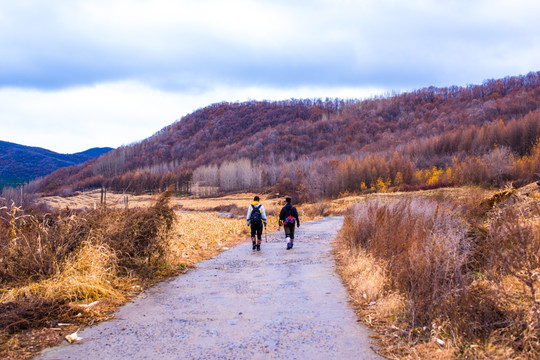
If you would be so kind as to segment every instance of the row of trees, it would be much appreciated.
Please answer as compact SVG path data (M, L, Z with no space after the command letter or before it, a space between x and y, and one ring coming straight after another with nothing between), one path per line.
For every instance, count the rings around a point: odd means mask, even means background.
M536 141L540 136L540 111L536 110L522 117L511 120L505 123L501 120L483 124L479 126L471 126L451 131L435 136L417 140L403 147L403 152L412 158L417 159L419 165L429 164L437 162L441 165L448 165L453 157L459 154L484 154L499 146L507 147L518 156L523 156L530 153Z
M314 160L305 158L283 166L256 166L248 159L225 163L220 166L215 165L197 168L193 174L193 181L197 186L197 195L214 195L220 192L239 191L255 191L271 187L278 192L294 194L301 200L316 200L320 198L335 197L345 193L356 193L374 191L384 192L392 190L405 190L424 189L452 185L470 185L501 186L507 182L513 182L522 184L540 179L540 141L536 141L529 154L517 157L508 147L495 147L490 151L481 155L468 155L462 158L454 157L450 165L442 167L434 166L423 168L417 167L411 159L398 152L390 154L369 154L362 157L348 157L344 159L326 159Z
M443 167L434 166L422 168L416 166L412 160L400 153L378 155L371 154L361 157L350 157L338 160L300 160L290 167L282 169L279 179L272 185L277 191L296 194L300 200L316 200L321 198L336 197L345 193L357 193L375 191L383 192L397 190L403 191L434 188L443 186L466 185L501 186L508 182L519 186L540 179L540 141L536 142L530 153L521 157L517 156L506 147L495 147L490 152L480 155L468 155L461 158L453 157L451 164Z
M360 153L353 155L316 159L304 157L292 162L283 159L266 164L257 164L246 158L217 165L202 166L194 170L193 181L199 186L200 194L245 190L256 190L273 186L277 191L298 193L307 198L333 197L345 192L386 191L393 188L403 190L455 184L478 184L486 186L500 186L509 181L523 183L533 181L540 177L540 112L536 111L522 118L505 123L500 121L480 126L472 126L462 130L454 130L442 135L423 139L396 150L376 153Z
M212 165L199 167L193 171L193 183L196 184L196 193L199 195L213 195L219 192L244 191L253 191L272 186L276 184L280 175L280 169L276 166L272 166L254 163L250 159L245 158L234 161L227 161L220 165Z

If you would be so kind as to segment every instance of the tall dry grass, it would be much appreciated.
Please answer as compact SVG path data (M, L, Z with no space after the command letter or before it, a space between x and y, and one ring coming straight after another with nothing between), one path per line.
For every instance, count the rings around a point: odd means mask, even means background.
M41 213L35 210L26 211L13 205L0 208L0 261L0 305L9 304L10 308L23 308L30 299L57 299L58 303L88 301L106 298L122 301L125 297L124 283L129 283L130 278L152 278L157 272L165 258L167 236L171 231L174 219L174 214L167 204L168 194L164 194L153 206L145 209L121 210L112 210L100 209L88 212L74 211L51 213ZM16 330L11 324L9 329Z
M370 320L385 324L386 341L394 345L386 347L386 355L392 357L432 358L459 357L486 358L534 358L540 356L539 276L540 272L540 210L536 199L508 189L486 199L480 199L474 195L453 203L446 197L436 200L415 198L386 202L371 200L353 205L346 217L337 243L341 273L356 301Z
M488 229L482 249L486 260L486 278L492 291L496 293L498 301L504 311L506 324L491 335L491 340L496 343L504 344L515 353L524 353L540 359L540 207L537 201L529 202L514 198L515 204L507 204L492 211Z
M247 228L242 218L218 216L216 212L175 213L170 205L170 193L165 193L149 206L143 208L121 209L110 207L87 211L64 209L59 210L23 208L10 204L0 204L0 354L11 358L15 355L11 349L20 347L21 358L28 358L47 342L40 342L20 331L29 329L53 328L61 321L80 326L108 317L113 308L163 277L179 273L202 259L212 256L247 237ZM16 338L23 338L34 346L31 351ZM98 305L88 308L80 306L97 301ZM62 338L51 332L47 337Z
M347 247L356 251L364 250L377 259L387 271L388 287L406 295L408 299L408 309L411 327L424 326L430 323L432 317L451 290L463 283L463 268L469 259L471 251L471 242L467 235L467 226L456 216L436 202L419 199L413 199L384 204L376 200L361 204L357 204L352 207L352 215L347 217L342 237L347 243Z
M121 210L108 210L103 208L88 212L67 210L54 213L41 213L31 210L30 212L14 206L0 208L0 224L3 231L0 235L0 279L2 286L6 287L38 282L66 272L72 267L77 270L95 272L102 266L110 273L114 273L121 268L127 271L142 270L142 268L156 266L164 255L167 233L171 231L174 219L174 214L167 204L167 194L158 199L154 205L148 208Z

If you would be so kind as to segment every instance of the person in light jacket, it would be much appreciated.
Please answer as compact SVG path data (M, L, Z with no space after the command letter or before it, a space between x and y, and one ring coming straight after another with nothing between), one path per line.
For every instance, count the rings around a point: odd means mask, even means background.
M253 250L260 251L261 247L263 224L266 229L267 219L266 214L263 205L259 203L260 199L259 196L255 196L253 201L250 205L248 209L246 217L247 225L251 227L251 232L252 246Z

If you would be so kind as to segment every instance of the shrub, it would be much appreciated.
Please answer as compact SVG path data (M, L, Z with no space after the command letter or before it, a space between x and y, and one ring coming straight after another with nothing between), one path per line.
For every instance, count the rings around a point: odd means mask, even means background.
M354 205L351 211L351 220L354 225L354 234L349 237L349 247L364 249L384 263L390 277L390 287L406 294L409 300L410 323L412 327L430 325L432 320L439 315L439 306L452 290L461 286L464 281L463 270L469 259L471 243L467 235L467 226L444 206L432 201L418 199L414 200L404 200L387 204L374 201Z
M538 220L540 216L540 207L536 201L525 202L515 199L517 206L506 205L492 213L488 233L483 249L486 259L486 273L491 285L495 289L500 300L508 310L507 326L497 333L499 340L505 342L517 352L524 352L536 358L540 357L540 225Z
M406 319L409 340L414 333L426 342L436 336L454 345L454 351L462 356L496 358L501 354L511 358L536 358L540 356L540 280L538 275L540 271L540 208L534 196L524 195L514 189L508 188L484 199L474 192L465 200L460 200L454 205L443 197L439 202L427 199L412 199L389 202L367 201L353 205L346 217L339 239L340 255L348 257L348 267L341 273L355 272L354 268L366 268L373 258L377 261L368 268L377 270L380 283L375 285L350 279L345 281L352 287L362 287L363 294L374 294L378 303L399 293L404 299L404 312L399 319Z
M160 275L168 246L167 236L173 225L174 213L167 204L171 193L166 191L150 208L120 210L100 208L89 212L67 210L53 214L41 213L34 209L24 210L13 205L0 208L0 305L7 310L5 316L0 317L0 330L11 332L42 324L47 314L65 313L66 301L73 302L110 298L116 301L125 298L117 283L120 277L139 276L145 280ZM49 310L26 320L27 306L33 303L39 303Z
M65 300L57 299L46 299L38 297L33 297L26 300L24 304L13 302L0 303L0 329L9 333L14 333L26 329L37 327L46 326L49 321L53 322L58 320L64 314L70 311L69 306Z

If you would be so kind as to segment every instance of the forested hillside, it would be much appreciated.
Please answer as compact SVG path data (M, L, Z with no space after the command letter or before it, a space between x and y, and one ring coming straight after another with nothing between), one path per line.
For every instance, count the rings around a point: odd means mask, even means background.
M5 185L12 185L27 182L33 179L44 176L62 167L71 166L79 164L101 155L113 149L110 148L94 148L86 151L73 154L60 154L46 149L21 145L4 141L0 141L0 189Z
M394 96L366 100L314 99L214 104L194 112L139 143L114 150L94 161L55 172L40 183L39 191L50 193L67 186L73 189L105 186L112 189L135 192L162 189L174 183L178 190L188 191L195 184L208 189L227 191L253 189L271 186L291 192L306 193L316 196L332 196L344 191L384 190L394 186L402 188L455 183L499 184L505 181L534 179L540 170L537 160L540 150L535 144L540 136L540 71L526 75L486 81L482 84L464 87L426 88Z

